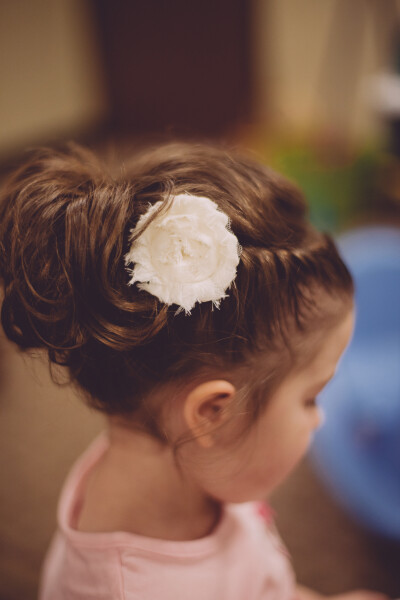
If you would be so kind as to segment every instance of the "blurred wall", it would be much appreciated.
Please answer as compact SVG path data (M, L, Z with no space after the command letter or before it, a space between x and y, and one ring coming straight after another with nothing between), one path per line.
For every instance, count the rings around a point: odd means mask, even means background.
M0 158L28 145L61 137L72 137L107 121L124 132L179 130L180 122L188 132L217 133L243 121L277 129L282 132L307 134L320 131L362 140L376 133L378 125L366 103L365 82L369 75L390 64L390 54L396 23L398 28L400 0L253 0L206 0L200 4L182 0L25 0L0 0Z
M256 91L255 110L256 120L261 123L272 125L280 131L295 133L314 133L319 130L338 135L362 140L376 133L377 124L368 105L367 79L370 75L383 68L389 68L395 31L398 26L400 1L395 0L288 0L254 0L253 23L253 37L254 75Z
M200 3L183 0L22 0L1 0L0 5L0 74L2 85L0 104L0 157L20 150L28 145L76 136L99 127L97 132L120 137L151 133L217 135L236 128L244 120L250 120L251 94L249 40L249 26L252 3L247 0L204 0Z
M47 141L63 134L72 135L76 132L89 129L101 119L105 111L106 105L101 73L97 56L96 39L89 3L85 0L0 0L0 157L13 152L28 144Z

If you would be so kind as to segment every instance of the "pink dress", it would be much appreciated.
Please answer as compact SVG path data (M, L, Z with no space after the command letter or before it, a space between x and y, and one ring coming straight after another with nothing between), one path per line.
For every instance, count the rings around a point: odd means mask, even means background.
M63 486L58 507L58 529L54 535L42 567L39 595L40 600L288 600L295 597L293 573L284 548L273 527L268 508L259 502L225 506L219 523L210 536L191 541L171 541L149 538L122 531L99 533L79 532L75 527L84 496L87 475L109 445L105 431L94 441L74 465Z

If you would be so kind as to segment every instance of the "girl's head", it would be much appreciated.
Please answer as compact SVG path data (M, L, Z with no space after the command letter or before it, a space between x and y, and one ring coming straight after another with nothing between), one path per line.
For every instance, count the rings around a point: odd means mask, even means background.
M316 232L306 219L306 205L300 192L282 176L248 158L207 144L168 144L139 154L117 174L110 174L91 154L76 146L64 151L39 150L9 178L3 189L0 217L0 265L4 288L2 323L7 336L23 349L46 348L51 362L67 366L72 380L84 394L88 403L113 418L139 427L165 443L197 438L199 448L212 447L215 439L223 439L228 428L236 439L247 429L262 425L269 402L294 378L312 367L323 371L322 378L328 377L345 345L350 326L346 316L351 308L352 281L329 236ZM135 285L128 285L130 277L123 260L130 248L130 232L152 205L183 193L209 198L229 217L231 231L242 247L236 277L217 310L211 301L197 303L188 315ZM326 351L329 355L324 368L318 362ZM324 348L329 339L337 353ZM218 427L229 420L229 427Z

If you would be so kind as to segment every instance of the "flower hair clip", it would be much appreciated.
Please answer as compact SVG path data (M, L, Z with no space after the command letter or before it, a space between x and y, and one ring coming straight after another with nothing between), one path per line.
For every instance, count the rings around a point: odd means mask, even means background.
M138 284L139 289L147 291L167 305L175 304L179 306L178 312L185 311L188 315L197 302L212 301L215 306L219 308L220 301L227 296L226 291L234 280L241 250L236 236L229 230L229 217L219 209L216 203L205 197L194 196L186 193L173 197L170 205L166 211L159 214L145 227L149 219L156 213L164 201L160 201L151 206L145 214L141 216L135 228L130 230L132 245L125 257L125 265L134 265L127 269L131 276L128 285Z

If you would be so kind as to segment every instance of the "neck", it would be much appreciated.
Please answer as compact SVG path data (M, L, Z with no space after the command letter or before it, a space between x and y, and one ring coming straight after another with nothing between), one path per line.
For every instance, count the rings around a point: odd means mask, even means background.
M178 465L172 448L149 435L129 429L109 420L109 432L110 446L93 472L88 484L86 498L91 505L90 510L82 510L79 526L80 529L123 530L142 535L164 539L187 540L200 538L210 533L216 524L220 513L218 504L197 487L195 483L183 475ZM98 502L98 497L102 497L102 503Z

